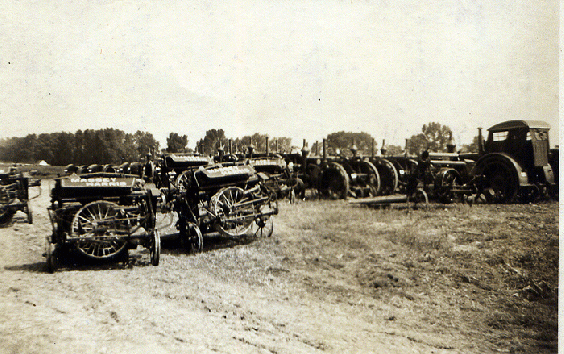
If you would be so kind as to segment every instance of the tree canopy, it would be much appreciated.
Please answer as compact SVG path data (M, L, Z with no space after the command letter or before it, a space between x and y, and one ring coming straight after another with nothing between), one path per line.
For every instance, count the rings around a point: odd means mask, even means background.
M336 153L338 149L340 153L348 156L352 155L351 148L354 144L357 148L358 155L370 156L372 152L373 143L376 150L377 145L372 136L365 132L356 133L340 131L341 132L332 133L327 136L327 147L328 153Z
M185 152L188 141L187 135L183 135L181 136L177 133L171 132L167 138L167 146L166 151L169 153L174 153Z
M448 141L452 135L452 131L448 126L440 124L436 122L431 122L431 123L423 125L421 133L414 135L408 139L408 152L412 154L418 154L425 150L428 150L434 152L442 152L446 151Z
M0 160L15 162L26 162L31 163L43 160L52 165L63 165L72 164L79 165L102 164L119 164L126 161L139 161L148 153L154 153L158 151L159 145L151 133L138 131L134 134L124 132L117 129L108 128L99 130L79 130L75 133L62 132L54 133L30 134L24 137L16 137L0 140Z
M204 137L197 142L197 148L199 152L205 155L216 155L220 146L223 148L227 145L228 141L229 140L225 137L225 133L223 129L211 129L206 132Z

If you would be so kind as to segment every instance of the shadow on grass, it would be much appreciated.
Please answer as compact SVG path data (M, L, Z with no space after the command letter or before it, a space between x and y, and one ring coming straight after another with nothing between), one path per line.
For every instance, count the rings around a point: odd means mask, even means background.
M218 233L207 233L203 235L203 253L220 249L226 249L242 245L247 245L257 240L256 236L249 234L237 237L227 237L223 236ZM161 240L162 254L174 255L185 254L191 254L192 252L184 248L178 234L171 235Z

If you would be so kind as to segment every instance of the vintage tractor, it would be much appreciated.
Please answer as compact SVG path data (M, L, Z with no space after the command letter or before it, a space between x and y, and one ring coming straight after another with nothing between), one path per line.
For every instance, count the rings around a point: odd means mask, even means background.
M285 160L279 155L274 154L258 157L254 157L247 162L254 168L257 173L262 173L268 177L263 182L265 188L278 199L289 198L292 203L295 198L296 191L300 191L303 187L303 183L297 176L288 166Z
M74 174L56 179L54 187L51 192L51 204L48 209L53 231L46 239L46 254L48 271L53 272L64 258L72 253L90 260L128 260L128 251L141 245L150 250L150 262L155 266L159 264L161 248L160 236L155 227L155 212L160 192L153 184L147 184L139 176L100 172L80 175Z
M321 194L332 199L345 199L349 197L358 198L371 197L379 194L381 186L379 173L376 167L369 160L354 157L352 158L339 158L328 163L321 176L320 187Z
M510 120L495 125L488 129L488 138L481 147L475 163L473 174L477 179L476 183L479 195L483 195L486 200L491 203L508 203L516 200L527 201L533 201L546 194L555 195L557 188L553 170L549 160L549 143L548 134L550 127L545 121Z
M33 224L33 216L29 201L29 185L30 177L26 174L17 171L16 167L10 167L8 168L0 168L0 227L4 227L10 225L16 212L21 211L27 214L28 222Z
M271 236L273 231L273 223L272 216L278 213L278 207L275 195L266 187L265 180L269 178L265 174L257 173L250 164L240 163L230 163L226 165L220 164L184 170L175 181L170 183L168 187L161 188L168 206L162 208L178 213L178 228L181 242L188 251L197 252L203 250L203 233L217 232L225 237L238 237L247 235L251 232L258 236Z
M297 173L297 177L303 182L304 189L313 189L317 191L320 196L332 199L345 199L349 197L360 198L374 196L380 193L382 187L378 168L372 163L368 157L362 157L356 156L356 148L352 146L353 157L345 157L338 155L329 156L327 153L327 144L324 138L322 157L317 150L310 156L310 151L305 141L301 154L285 154L283 155L287 162L293 169Z
M255 154L253 145L248 146L248 151L246 156L240 156L238 159L242 162L246 163L253 167L255 171L267 177L263 179L263 185L268 191L278 199L289 198L290 202L294 202L296 193L301 194L305 191L305 185L302 179L300 179L298 170L294 170L294 163L289 163L279 153L271 153L269 149L269 140L267 136L266 141L266 152ZM220 151L219 161L225 160Z

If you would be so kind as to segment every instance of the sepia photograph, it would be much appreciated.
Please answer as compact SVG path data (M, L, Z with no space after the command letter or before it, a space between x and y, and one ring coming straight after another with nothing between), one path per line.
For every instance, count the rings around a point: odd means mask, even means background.
M337 353L428 354L559 353L559 245L560 19L559 0L399 0L186 0L0 1L0 75L4 87L0 97L0 354L30 353Z

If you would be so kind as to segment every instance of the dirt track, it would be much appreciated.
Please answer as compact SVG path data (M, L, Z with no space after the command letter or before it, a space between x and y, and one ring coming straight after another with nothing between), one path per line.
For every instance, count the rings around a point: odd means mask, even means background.
M318 218L308 219L307 211L337 207L346 209L351 220L378 213L331 202L303 202L297 205L281 204L281 214L276 217L274 237L264 239L246 239L231 241L215 237L205 237L205 252L197 255L186 254L175 247L173 236L165 243L160 266L150 266L148 251L140 248L132 253L133 265L70 266L51 274L45 273L44 237L52 231L47 212L49 188L48 181L43 181L42 195L33 201L34 225L26 224L19 214L15 224L0 231L0 353L286 353L473 353L524 352L532 347L546 353L555 352L556 338L538 338L530 343L511 327L481 327L480 320L493 312L493 298L515 293L518 288L492 292L495 282L476 273L454 283L455 276L417 270L417 263L441 262L434 252L415 254L399 254L392 241L389 246L362 238L362 228L378 229L388 233L415 230L412 216L406 217L404 211L392 211L381 215L388 219L368 223L360 218L358 229L348 231L336 227L332 233L317 230ZM543 209L544 229L549 237L558 239L557 204ZM553 326L557 318L554 312L546 321L538 326ZM482 248L473 241L458 246ZM506 305L520 306L528 301L520 298L513 304ZM437 279L445 279L445 284L435 287ZM468 311L478 317L467 319ZM550 304L544 311L556 311ZM477 225L467 236L480 229ZM306 215L296 221L296 215ZM424 220L427 214L417 215ZM478 279L480 287L472 279Z

